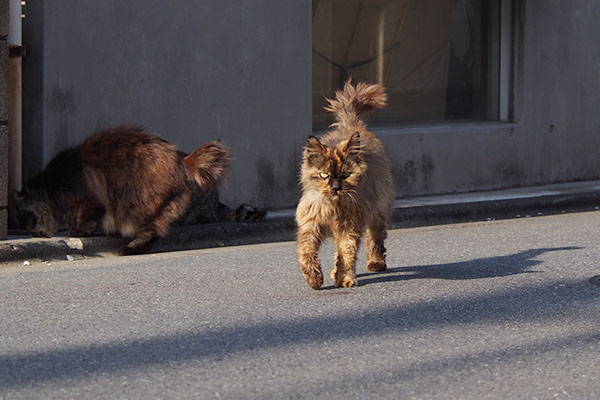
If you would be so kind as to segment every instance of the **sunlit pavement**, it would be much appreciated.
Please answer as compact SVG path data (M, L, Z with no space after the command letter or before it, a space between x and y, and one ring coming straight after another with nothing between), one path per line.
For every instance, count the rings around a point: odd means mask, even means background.
M127 257L96 258L72 262L56 261L28 266L17 264L0 267L0 398L443 398L599 398L597 344L600 339L600 288L587 281L600 273L599 211L551 216L392 230L387 240L389 271L377 274L365 273L364 251L359 259L359 288L335 289L328 276L334 257L331 242L327 242L321 253L326 280L323 290L311 290L298 270L294 242L264 244Z

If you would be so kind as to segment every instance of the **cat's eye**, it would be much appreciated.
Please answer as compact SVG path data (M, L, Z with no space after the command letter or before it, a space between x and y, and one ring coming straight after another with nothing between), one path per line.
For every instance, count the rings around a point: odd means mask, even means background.
M321 178L326 179L329 177L329 174L328 174L324 172L320 172L319 175Z

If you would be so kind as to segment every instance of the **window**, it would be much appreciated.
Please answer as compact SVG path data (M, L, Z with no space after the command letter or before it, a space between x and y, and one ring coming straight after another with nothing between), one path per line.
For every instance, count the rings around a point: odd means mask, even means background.
M439 123L453 121L480 121L507 119L507 72L509 68L506 61L509 51L503 44L510 36L501 22L501 13L505 14L508 1L496 0L313 0L313 129L325 129L334 119L322 109L326 103L323 97L333 97L335 92L350 75L356 81L363 80L383 83L388 93L388 107L369 116L369 126L376 127Z

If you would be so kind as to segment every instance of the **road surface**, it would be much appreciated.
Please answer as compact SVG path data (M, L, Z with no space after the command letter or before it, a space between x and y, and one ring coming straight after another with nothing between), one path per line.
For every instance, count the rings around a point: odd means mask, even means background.
M127 257L113 257L25 266L20 263L0 267L0 399L99 398L227 398L420 399L599 398L600 288L587 281L600 273L600 211L552 216L389 231L387 273L365 274L364 247L359 256L359 288L335 289L329 277L334 255L330 240L321 252L326 280L323 291L311 290L299 272L293 242L276 243Z

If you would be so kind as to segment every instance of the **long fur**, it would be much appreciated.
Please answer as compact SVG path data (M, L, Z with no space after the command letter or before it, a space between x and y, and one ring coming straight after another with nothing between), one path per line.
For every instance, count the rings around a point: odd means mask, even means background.
M223 147L218 141L206 143L192 153L184 158L183 162L188 172L195 180L202 189L207 190L212 190L216 188L226 174L231 160L231 156L228 150Z
M355 268L356 256L362 235L366 229L367 269L371 271L386 270L384 242L389 213L394 197L391 166L380 140L368 130L361 116L364 112L385 106L386 97L384 88L378 84L359 83L354 87L349 80L342 91L337 91L335 99L329 100L327 110L335 113L337 122L332 125L330 130L319 138L309 137L303 155L300 180L302 188L302 196L296 211L298 256L301 270L311 288L318 289L324 284L318 252L321 244L327 234L332 233L337 250L334 268L331 275L337 286L349 287L357 285Z
M369 84L365 82L360 82L354 87L351 82L351 77L345 84L343 90L336 90L336 95L334 99L326 99L329 105L324 108L327 111L334 113L337 121L332 127L338 126L350 129L366 129L364 122L360 118L361 115L372 110L385 107L387 101L387 97L384 87L378 84Z
M93 234L99 225L107 233L117 233L134 239L118 251L121 255L147 252L157 239L165 235L172 224L186 211L193 193L198 185L204 189L213 189L224 179L231 160L230 151L218 142L207 142L189 156L179 151L171 144L157 136L140 128L121 126L94 133L79 146L59 153L38 176L33 179L21 193L16 193L15 201L21 219L33 236L51 236L57 229L69 229L70 236L87 236Z

